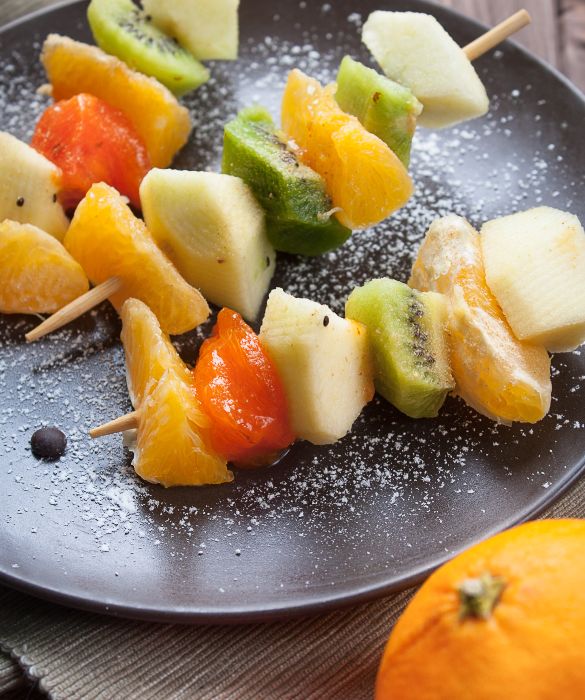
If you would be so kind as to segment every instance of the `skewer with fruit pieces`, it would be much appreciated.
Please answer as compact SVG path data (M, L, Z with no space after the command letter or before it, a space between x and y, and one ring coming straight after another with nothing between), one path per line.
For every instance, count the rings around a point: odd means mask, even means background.
M346 434L374 391L364 327L356 322L340 318L326 307L308 300L296 299L279 289L272 291L259 338L233 311L223 308L211 338L203 343L192 374L181 360L150 310L141 302L132 298L124 304L121 313L123 322L122 341L125 349L128 387L135 412L91 431L92 438L136 428L135 470L143 478L168 485L211 483L196 465L202 454L201 444L191 455L188 447L195 437L203 443L206 460L212 455L241 467L255 467L271 462L298 437L319 444L334 442ZM337 411L327 410L333 404Z
M576 216L547 207L541 207L484 223L481 236L460 216L446 216L433 222L420 248L408 286L392 279L373 280L350 293L344 320L324 306L291 296L278 289L271 293L259 338L271 356L284 387L293 434L316 444L333 443L345 435L373 393L372 380L380 394L406 414L415 418L436 416L448 393L452 390L476 410L499 422L537 422L548 412L551 398L550 361L546 349L570 351L585 341L585 233ZM95 438L140 427L143 419L140 409L93 429L89 434ZM550 284L542 285L543 270L549 270ZM528 238L532 241L531 254L525 255ZM139 348L149 348L148 338L143 338ZM524 266L516 261L526 259Z
M187 283L156 245L142 221L134 216L123 197L107 185L100 183L93 186L78 207L64 239L65 248L81 266L91 281L98 286L70 303L25 336L28 341L35 340L46 332L64 324L78 315L79 307L90 302L91 308L108 297L118 310L129 296L139 297L152 308L168 333L177 334L191 330L206 320L210 312L207 303L199 291Z
M200 289L208 300L218 305L228 305L250 320L255 320L275 269L275 253L266 236L263 212L247 186L239 178L217 173L152 169L144 179L139 190L146 224L135 217L115 190L103 184L94 185L78 207L65 239L65 246L84 268L95 287L51 316L24 336L28 342L34 341L74 320L106 299L110 299L118 309L126 298L134 296L149 304L160 320L166 333L177 334L190 330L207 318L209 309ZM169 254L171 261L162 253L161 248Z
M27 341L37 340L44 335L70 322L111 296L120 292L122 282L114 277L102 282L88 293L63 309L26 335ZM312 95L321 88L316 82L306 78L298 72L291 74L285 95L283 106L283 115L289 114L288 123L285 123L285 129L292 133L293 138L302 145L305 125L300 124L298 119L293 116L297 113L298 97L306 90ZM526 11L520 11L476 40L462 51L472 58L476 58L492 48L528 23L531 19ZM364 212L352 209L351 203L342 202L343 218L339 217L348 227L369 225L379 219L380 209L375 213L373 221L368 211L363 219ZM398 195L394 182L390 193L383 192L382 195L389 198L390 207L382 207L382 218L394 209L403 204L410 194L410 189L405 184ZM356 188L353 182L345 182L336 177L334 182L329 179L328 183L328 190L335 189L342 201L346 192L353 198ZM277 248L294 252L298 252L298 242L294 244L294 250L287 246L286 234L277 228L275 235ZM231 157L228 153L224 158L224 170L242 175L246 178L245 172L235 168L234 163L238 159ZM203 266L197 265L190 271L191 278L187 272L187 278L192 284L201 285L200 277ZM324 109L333 115L335 111L333 96L323 93ZM352 75L360 75L360 69L351 65L344 71L339 72L344 86L343 75L348 75L347 80L351 81ZM326 233L325 237L330 245L328 237L333 236L336 242L342 242L346 236L341 227L339 232ZM351 166L346 168L347 178L351 179L360 171L355 162L350 162ZM389 163L390 170L396 171L396 167L403 169L399 159L395 157L395 166ZM251 181L252 191L263 201L262 192L258 192L258 188ZM332 136L331 132L324 131L323 136L324 142L328 143ZM326 243L323 248L314 247L309 253L313 254L328 248ZM316 157L310 164L319 169L320 158ZM253 116L252 121L256 122L267 121L265 117ZM313 151L317 148L321 152L323 144L311 143ZM365 120L367 116L356 107L357 116ZM186 258L179 253L177 246L172 248L177 251L176 261ZM163 225L163 236L168 234L169 228ZM236 306L231 300L227 302L222 298L219 303L231 303L232 306ZM347 96L343 101L350 106L351 100ZM271 264L271 257L267 254L268 268ZM343 91L346 95L351 95L351 90ZM253 313L248 310L248 317L253 317ZM226 145L230 143L226 132ZM252 307L258 306L257 302L252 302ZM303 178L309 182L311 178ZM287 110L287 104L292 107ZM335 149L339 148L338 141ZM46 57L46 64L50 65ZM296 107L292 109L293 102ZM269 124L266 128L271 129Z
M432 15L414 12L375 11L370 15L363 28L362 39L387 76L410 89L424 107L418 121L423 126L434 128L443 128L484 115L488 111L489 101L486 91L471 62L483 55L531 22L530 16L526 10L520 10L463 48L455 42Z

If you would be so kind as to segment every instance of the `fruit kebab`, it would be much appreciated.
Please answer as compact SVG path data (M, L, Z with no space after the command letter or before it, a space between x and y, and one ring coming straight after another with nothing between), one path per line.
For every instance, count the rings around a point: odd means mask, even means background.
M362 39L387 76L402 85L408 87L424 107L418 121L423 126L434 128L443 128L484 115L488 111L489 103L486 91L471 62L485 53L528 24L531 20L527 10L520 10L472 42L462 49L449 35L432 15L414 12L374 11L363 26Z
M372 370L364 327L359 323L341 318L327 307L305 299L297 299L277 288L271 293L259 337L235 312L224 308L219 314L212 336L204 342L190 380L183 364L167 337L162 334L155 317L144 304L132 299L127 301L122 310L123 327L122 338L125 349L129 391L135 411L90 431L93 438L132 429L138 429L134 466L142 478L170 485L209 483L202 475L185 477L187 466L198 457L185 451L183 462L173 460L185 439L181 432L191 401L195 400L208 422L199 421L199 435L205 439L208 453L212 452L240 467L255 467L270 463L297 438L320 444L334 443L348 433L365 404L373 398ZM177 395L179 383L175 376L189 383L189 393L176 402L176 422L171 424L166 402L169 383ZM145 459L145 454L158 455L158 459ZM156 440L168 447L162 451ZM160 412L158 422L152 415ZM164 393L165 401L157 397Z
M165 331L175 334L189 330L207 318L208 308L199 290L213 303L219 306L228 305L250 320L256 319L274 272L276 255L266 236L264 213L249 188L240 178L219 173L152 169L142 181L139 192L145 223L135 217L115 190L102 183L93 186L78 207L64 243L86 270L96 287L49 318L25 336L28 341L36 340L68 323L110 297L117 309L128 295L139 297L149 304L161 320ZM182 320L171 320L175 305ZM178 296L171 293L173 288L178 289Z
M226 466L227 460L245 469L272 463L294 440L283 385L274 364L254 332L236 312L223 308L211 336L202 344L195 370L189 370L161 329L156 318L144 303L130 298L123 306L121 313L123 323L122 340L126 355L127 383L135 412L90 432L93 438L127 429L137 429L133 463L137 473L146 480L167 486L198 485L231 481L233 476Z
M278 288L271 292L259 337L230 310L222 310L213 336L203 344L194 372L194 380L198 395L209 407L210 414L222 415L224 423L236 420L240 409L232 411L229 406L239 406L256 401L255 397L280 397L284 393L292 434L315 444L331 444L345 436L364 407L374 396L373 370L365 327L361 323L340 317L326 306L307 299L297 298ZM137 390L132 367L137 366L155 382L161 373L161 369L150 370L150 352L146 351L146 359L140 360L141 349L150 347L152 343L145 334L136 346L135 359L125 329L121 337L126 349L130 396L136 411L91 430L91 437L98 437L138 427L141 391ZM266 385L267 366L276 389L249 391L260 380ZM139 386L146 386L150 380L145 378ZM215 443L221 445L220 430Z
M432 291L445 294L449 302L448 326L451 370L456 383L455 392L479 412L499 422L516 421L534 423L543 418L549 410L551 399L550 358L544 346L522 341L516 338L487 282L482 254L480 234L462 217L451 215L434 221L427 232L416 257L409 282L410 286L424 292ZM517 268L523 267L516 258Z
M191 330L208 318L209 310L207 303L199 291L188 284L156 245L143 222L135 216L117 191L105 184L94 184L77 208L64 240L65 248L82 267L91 281L98 286L76 299L24 336L30 342L64 325L107 298L118 310L127 298L134 296L143 299L154 311L167 333L178 334Z

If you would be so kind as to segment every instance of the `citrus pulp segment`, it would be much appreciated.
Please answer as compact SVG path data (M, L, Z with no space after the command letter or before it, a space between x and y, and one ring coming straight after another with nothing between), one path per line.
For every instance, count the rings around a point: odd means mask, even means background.
M61 243L52 236L32 225L5 220L0 225L0 313L53 313L87 291L89 286L88 280L82 268L66 250Z
M549 410L551 397L550 360L545 348L519 341L514 335L486 282L480 244L480 236L465 219L452 215L435 220L429 229L416 258L409 284L420 291L436 291L445 294L450 302L449 325L449 338L452 370L457 386L456 391L464 400L481 413L494 419L507 422L516 421L533 423L543 418Z
M301 161L313 169L323 177L334 205L338 210L336 216L343 225L351 229L361 229L381 221L408 202L413 190L412 182L402 162L382 140L367 131L356 117L344 113L334 99L335 86L324 87L295 68L289 75L282 102L282 128Z
M64 242L67 249L82 266L93 284L99 284L113 277L120 277L123 288L109 298L118 310L127 298L134 297L143 300L156 315L164 331L171 334L180 334L192 329L207 319L210 311L207 303L198 290L190 286L156 245L142 220L136 218L118 192L104 183L99 183L92 187L77 208Z
M41 59L52 87L52 96L57 101L69 98L80 93L88 93L96 96L123 112L134 126L146 145L153 167L165 167L170 164L176 152L187 142L191 129L191 122L188 110L180 105L170 91L157 81L129 68L117 58L104 53L101 49L55 34L49 34L43 46Z

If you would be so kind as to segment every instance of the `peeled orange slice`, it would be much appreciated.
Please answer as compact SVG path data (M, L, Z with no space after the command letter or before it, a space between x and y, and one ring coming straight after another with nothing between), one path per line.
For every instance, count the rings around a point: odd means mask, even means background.
M121 312L123 325L122 340L126 356L127 381L133 406L138 410L139 422L135 443L131 447L134 452L133 464L138 475L148 481L168 486L224 483L233 479L232 473L227 469L226 460L218 456L210 446L210 421L202 411L194 390L191 373L160 326L153 312L141 301L131 298L124 303Z
M156 245L142 220L136 218L118 192L104 183L94 184L78 206L64 241L65 247L82 266L93 284L98 284L117 275L123 282L122 290L109 298L118 310L127 298L134 297L143 300L156 315L164 331L171 334L178 334L190 330L206 320L209 314L209 307L199 291L189 285Z
M316 81L295 68L289 75L282 102L282 128L301 161L315 170L324 178L328 192L335 206L341 209L335 214L342 224L353 229L365 228L384 219L407 202L413 191L412 182L402 162L382 140L367 131L356 118L343 112L334 99L335 86L323 87Z
M180 105L170 91L157 81L131 69L122 61L105 53L99 48L51 33L44 42L41 59L52 86L52 95L56 101L66 99L80 93L88 93L101 99L125 114L145 143L153 166L165 167L170 164L176 152L186 143L192 128L188 110Z
M0 313L53 313L88 290L89 282L82 268L57 239L33 225L4 220L0 225Z
M226 461L213 452L206 444L203 434L209 423L200 408L193 389L174 370L169 369L161 378L141 405L133 463L137 474L145 480L167 486L217 484L233 481L233 473L227 469Z
M180 357L167 335L163 332L155 315L146 304L136 298L131 298L123 303L120 314L123 326L121 337L125 352L128 389L133 406L138 409L143 399L160 379L167 370L171 369L188 384L191 379L190 370Z
M519 341L514 335L486 282L480 244L480 236L465 219L454 215L435 220L429 229L418 253L409 283L413 287L422 291L436 291L446 294L450 302L449 333L452 372L457 384L456 392L475 409L493 419L506 422L517 421L533 423L543 418L549 410L551 397L550 360L545 348Z

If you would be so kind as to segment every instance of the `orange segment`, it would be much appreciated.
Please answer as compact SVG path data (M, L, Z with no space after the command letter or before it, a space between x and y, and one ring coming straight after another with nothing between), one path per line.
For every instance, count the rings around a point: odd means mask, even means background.
M145 480L167 486L218 484L231 481L234 475L227 469L226 461L209 449L203 436L210 423L201 410L193 389L174 370L168 369L141 404L133 464L137 474Z
M133 406L136 410L141 404L143 399L168 369L172 370L188 384L191 380L191 372L178 354L167 335L163 333L156 317L147 305L138 299L130 298L123 304L120 314L123 326L121 337L125 352L128 389Z
M171 334L178 334L190 330L206 320L209 314L209 307L199 291L190 286L156 245L142 220L136 218L118 192L104 183L94 184L78 206L64 241L65 247L82 266L93 284L98 284L114 276L121 277L123 284L122 290L109 298L118 310L127 298L134 297L143 300L156 315L164 331Z
M121 314L123 324L122 339L125 351L128 387L133 405L139 412L139 422L134 449L133 464L138 475L148 481L166 486L214 484L232 481L233 475L227 468L226 461L217 455L210 446L209 432L211 427L208 419L202 411L192 385L191 373L160 326L153 312L141 301L131 298L124 303Z
M319 82L294 69L289 75L282 102L282 125L286 136L297 146L300 160L318 172L325 180L328 192L335 206L341 209L336 215L342 224L353 229L363 228L381 221L407 202L413 191L412 182L402 162L383 141L366 130L356 118L343 112L336 103L334 96L335 86L322 87Z
M0 313L52 313L86 292L89 287L89 282L82 268L58 241L51 235L32 225L5 220L0 225Z
M41 59L51 83L53 98L57 101L69 98L80 93L88 93L100 98L125 114L132 123L146 145L153 166L164 168L170 164L176 152L187 142L191 129L189 113L164 86L154 79L132 70L122 61L105 53L100 49L56 34L50 34L44 43Z
M449 329L452 371L457 384L457 393L476 410L496 420L507 421L537 422L549 411L551 397L550 360L545 348L519 341L513 334L495 298L487 286L481 253L479 234L460 216L447 216L434 222L427 233L414 264L409 285L422 291L436 291L446 294L451 304Z

